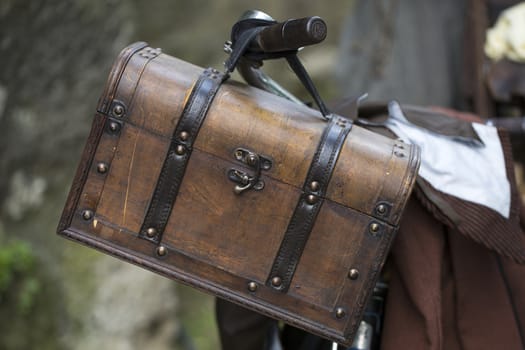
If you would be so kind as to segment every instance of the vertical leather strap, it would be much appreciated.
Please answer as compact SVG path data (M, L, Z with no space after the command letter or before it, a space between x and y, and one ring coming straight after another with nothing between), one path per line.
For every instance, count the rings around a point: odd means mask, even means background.
M320 209L323 203L327 188L341 149L353 123L349 120L338 116L332 116L324 131L308 172L299 201L291 218L269 275L266 284L280 291L285 292L289 289L292 278Z
M216 70L208 67L200 76L195 84L177 125L174 131L168 151L164 162L140 232L138 236L158 244L160 243L184 176L186 167L191 155L194 143L211 103L224 79L224 75Z

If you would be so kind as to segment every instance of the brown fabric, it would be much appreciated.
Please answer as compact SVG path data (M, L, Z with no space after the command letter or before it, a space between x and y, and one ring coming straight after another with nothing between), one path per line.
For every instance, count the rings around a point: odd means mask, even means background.
M391 350L403 348L414 349L460 349L464 350L491 349L525 349L525 269L523 265L525 256L525 236L522 230L525 214L522 209L514 177L510 145L507 136L500 133L512 193L510 218L507 220L488 208L458 199L435 190L427 183L424 190L418 185L404 214L400 229L391 251L392 260L390 288L386 309L381 350ZM427 194L429 190L448 205L443 211ZM461 218L459 222L445 213L451 209Z
M500 138L506 162L507 176L511 185L511 207L509 220L503 217L494 211L486 207L462 200L434 189L422 179L418 178L418 183L422 182L427 185L425 190L432 192L434 196L441 197L454 212L454 217L460 217L460 222L456 222L440 208L437 202L423 193L422 189L416 187L415 194L422 202L425 207L441 222L447 223L452 228L457 228L458 232L510 259L521 264L525 264L525 237L520 225L520 214L521 208L519 192L517 190L514 174L511 145L506 133L500 131Z
M524 349L525 345L522 338L524 331L523 324L525 313L525 267L503 258L436 220L414 197L409 203L398 235L392 249L392 261L390 287L385 316L382 349L386 350L403 348L410 349Z

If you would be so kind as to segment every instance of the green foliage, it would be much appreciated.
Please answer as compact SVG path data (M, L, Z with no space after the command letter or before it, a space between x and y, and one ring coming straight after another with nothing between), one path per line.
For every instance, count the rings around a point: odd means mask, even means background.
M14 240L0 246L0 306L12 303L16 303L17 311L23 315L28 314L33 306L35 298L40 289L40 284L38 279L34 276L35 264L35 258L31 251L30 247L27 243L18 240Z

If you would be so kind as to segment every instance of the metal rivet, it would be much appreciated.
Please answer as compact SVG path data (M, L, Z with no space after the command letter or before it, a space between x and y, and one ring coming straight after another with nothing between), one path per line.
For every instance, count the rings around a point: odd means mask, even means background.
M385 214L387 210L387 209L386 205L382 204L379 204L376 209L376 211L380 214Z
M261 190L264 189L265 185L264 181L260 180L253 186L253 189L257 190Z
M243 156L243 151L241 150L236 150L234 156L235 154L235 158L238 160L242 160Z
M379 231L380 225L378 223L374 222L370 224L369 227L370 232L375 233L377 233Z
M318 191L320 187L320 186L319 182L315 181L312 181L310 184L310 189L313 191Z
M248 290L251 292L255 292L258 288L258 287L257 283L252 281L248 283Z
M281 286L282 282L282 279L280 277L276 276L272 278L271 282L274 287L278 287Z
M175 150L176 154L180 155L184 155L186 151L184 146L180 145L178 145Z
M258 159L257 155L251 153L247 156L246 161L246 163L251 166L255 166L258 160Z
M182 131L180 134L180 138L183 142L184 141L188 140L189 136L189 133L185 131Z
M122 105L115 105L113 109L113 113L114 115L119 117L123 115L124 113L124 109Z
M156 251L157 255L160 256L165 256L167 253L167 248L163 246L159 246Z
M108 165L105 163L103 162L101 162L97 164L97 170L100 174L104 174L106 173L108 169Z
M113 132L118 132L120 130L120 126L119 124L115 122L111 122L109 125L109 129Z
M155 228L151 227L146 230L146 235L151 238L155 236L157 232Z
M351 280L356 280L359 276L359 271L356 269L354 268L349 271L348 276Z
M85 210L82 212L82 216L84 220L90 220L92 219L94 214L93 211L89 210Z
M336 317L340 319L341 318L343 318L346 314L345 310L343 308L339 307L338 307L335 312Z
M318 199L318 197L314 195L311 194L307 196L306 201L308 204L312 205L316 203Z

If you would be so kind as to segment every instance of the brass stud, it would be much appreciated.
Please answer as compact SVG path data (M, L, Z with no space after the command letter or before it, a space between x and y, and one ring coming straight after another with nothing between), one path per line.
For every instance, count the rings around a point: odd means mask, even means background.
M359 276L359 271L357 269L353 268L349 271L348 276L351 280L356 280Z
M252 281L248 283L248 290L251 292L256 292L258 288L258 287L257 283Z
M318 197L314 195L311 194L307 196L306 201L308 204L312 205L316 203L318 199Z
M184 141L188 140L189 136L189 133L185 131L182 131L180 134L180 138L183 142Z
M116 104L113 109L113 114L118 117L121 117L124 113L124 109L122 105Z
M156 250L157 255L163 257L161 256L165 256L167 253L167 248L163 246L159 246Z
M106 173L108 169L108 165L105 163L103 162L101 162L97 164L97 170L100 174L104 174Z
M274 287L280 287L282 283L282 279L280 277L276 276L272 278L271 283Z
M93 211L89 210L85 210L82 212L82 216L84 220L90 220L92 219L94 214Z
M176 154L180 155L184 155L186 151L184 146L180 145L178 145L175 150Z
M315 181L312 181L310 184L310 189L313 191L318 191L320 187L320 186L319 182Z
M247 156L246 161L246 163L251 166L255 166L258 160L258 159L257 155L251 153Z
M342 307L338 307L335 312L336 317L339 319L343 318L346 314L345 310Z
M113 132L118 132L120 129L120 125L116 122L110 122L109 127L109 129Z
M378 223L374 222L369 225L369 231L374 234L378 232L380 228L380 225Z
M151 227L146 230L146 235L151 238L155 237L155 236L157 233L156 229L152 227Z
M380 214L385 214L387 210L387 208L385 204L379 204L376 209L376 211Z

